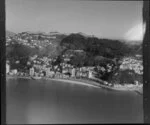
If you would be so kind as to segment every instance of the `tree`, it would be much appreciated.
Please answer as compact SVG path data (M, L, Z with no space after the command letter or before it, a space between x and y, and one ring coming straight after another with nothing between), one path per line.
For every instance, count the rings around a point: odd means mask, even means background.
M33 52L32 48L29 47L21 44L16 43L14 44L13 44L7 47L6 49L7 53L6 57L9 61L10 59L11 66L12 68L23 69L27 67L27 61L28 61L30 56L35 53ZM15 64L15 63L17 60L21 62L19 64Z
M70 63L75 66L80 67L84 66L86 63L88 57L87 57L86 53L82 52L78 52L73 54L75 55L72 57L71 56L71 60Z
M103 80L107 80L107 81L111 79L112 76L118 68L117 69L118 65L116 65L116 64L113 60L99 56L98 56L96 57L95 58L95 68L94 69L97 74L96 77L102 79Z

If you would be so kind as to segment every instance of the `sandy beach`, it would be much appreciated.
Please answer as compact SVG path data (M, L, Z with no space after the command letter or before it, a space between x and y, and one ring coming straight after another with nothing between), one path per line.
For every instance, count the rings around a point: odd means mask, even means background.
M119 87L112 87L104 85L94 82L89 81L90 83L83 82L71 80L59 79L51 79L55 81L65 82L77 84L83 85L90 86L98 88L104 88L109 90L124 91L134 91L140 94L143 94L143 87L142 86L138 86L134 85L131 87L123 86L123 85Z
M110 90L123 91L133 91L137 92L137 93L142 95L143 93L143 86L141 85L127 85L129 86L125 85L121 85L113 87L101 84L98 83L93 81L80 79L70 79L54 78L40 78L46 80L58 81L67 83L76 84L87 86L98 88L102 88ZM11 78L15 79L20 78L27 79L31 79L31 77L29 76L8 76L7 75L6 80L9 79L13 79Z

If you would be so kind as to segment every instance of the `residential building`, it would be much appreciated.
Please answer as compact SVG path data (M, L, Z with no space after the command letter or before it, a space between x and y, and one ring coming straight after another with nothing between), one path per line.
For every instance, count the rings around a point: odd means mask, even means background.
M76 70L77 69L73 68L71 73L71 77L75 77L76 71Z
M17 69L14 69L11 71L13 75L17 74L18 70L17 72Z
M89 70L88 78L93 78L92 72L93 71Z
M29 74L31 75L29 76L33 76L35 72L34 73L34 68L32 68L34 67L30 68Z
M7 75L10 71L10 65L8 64L6 64L6 73Z
M49 77L50 75L50 68L47 68L46 71L46 76Z

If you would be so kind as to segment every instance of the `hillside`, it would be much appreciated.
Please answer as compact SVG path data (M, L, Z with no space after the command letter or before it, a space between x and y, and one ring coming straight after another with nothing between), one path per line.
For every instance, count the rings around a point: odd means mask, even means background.
M7 46L11 43L17 43L34 48L38 49L39 50L37 54L40 56L45 56L52 57L60 55L67 54L73 55L75 56L74 60L78 60L76 58L80 57L85 59L88 62L85 64L89 65L87 64L93 65L94 61L97 56L106 57L104 58L112 59L117 58L117 59L121 58L125 56L133 56L136 54L142 54L142 45L140 44L130 44L124 41L122 42L121 40L101 39L93 36L82 34L84 33L73 33L67 36L66 34L62 34L58 32L52 32L48 33L40 32L24 32L16 34L15 34L11 32L7 31L7 35L15 35L15 37L7 42ZM82 52L84 52L84 55L82 55Z
M15 36L16 34L16 33L6 30L6 36Z
M83 35L79 34L71 34L63 39L60 44L62 46L65 48L75 50L83 50L92 56L103 56L109 58L116 58L121 57L127 55L125 54L133 53L133 50L138 50L139 52L138 48L142 45L130 45L125 43L118 40L105 39L101 39L94 37L84 37Z
M60 43L62 39L66 37L66 35L58 32L52 32L48 33L40 32L28 32L30 31L22 32L17 34L13 34L13 33L8 31L7 34L6 42L6 46L9 46L7 47L12 48L12 45L15 44L20 44L24 46L27 46L33 49L33 52L35 48L36 50L37 48L38 52L37 54L40 56L57 56L59 52L59 49L58 48ZM12 37L10 36L15 35L15 37Z
M142 44L142 41L140 40L131 40L133 41L129 40L131 41L126 41L127 44L132 45L138 45Z

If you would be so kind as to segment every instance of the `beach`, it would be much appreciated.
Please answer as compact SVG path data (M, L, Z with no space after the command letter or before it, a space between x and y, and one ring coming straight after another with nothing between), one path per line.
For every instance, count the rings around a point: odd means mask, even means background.
M44 80L49 80L63 82L67 83L76 84L87 86L98 88L102 88L110 90L123 91L134 91L141 95L143 95L143 87L142 83L141 85L131 85L133 84L125 85L115 85L114 87L105 85L104 86L104 81L100 80L102 82L103 82L101 85L100 83L90 80L78 79L72 78L66 79L68 78L50 78L42 77L44 78L40 78ZM31 79L31 77L29 76L7 76L6 79L13 79L11 78L15 79L19 78L26 79ZM38 80L40 79L36 79L34 80Z

